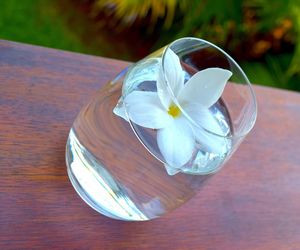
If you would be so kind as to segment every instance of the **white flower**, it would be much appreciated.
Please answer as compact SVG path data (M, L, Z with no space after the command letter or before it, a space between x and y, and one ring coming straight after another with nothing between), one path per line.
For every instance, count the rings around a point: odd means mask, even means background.
M140 126L148 128L157 129L157 143L162 155L167 163L166 167L169 174L174 174L180 171L180 168L186 164L191 158L195 149L196 144L200 144L202 148L209 152L219 153L223 149L224 141L221 137L216 136L204 130L206 129L221 136L223 132L216 120L210 112L209 109L220 97L228 80L232 74L230 71L219 68L210 68L200 71L195 74L184 84L184 74L178 56L171 49L167 49L165 56L164 67L160 64L159 73L157 77L157 92L143 91L134 91L130 93L124 98L123 102L126 107L126 111L131 121ZM126 119L123 111L115 109L114 112L118 115ZM183 111L187 113L190 118L189 120ZM170 90L168 89L166 82L168 83ZM173 93L173 98L169 91Z

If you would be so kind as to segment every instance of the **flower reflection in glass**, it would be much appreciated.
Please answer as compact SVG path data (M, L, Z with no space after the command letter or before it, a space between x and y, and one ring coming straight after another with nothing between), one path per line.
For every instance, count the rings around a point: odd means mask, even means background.
M165 165L169 174L176 174L190 160L194 152L196 143L200 144L207 152L220 153L224 146L224 140L220 137L212 135L222 135L222 131L216 120L210 112L209 108L218 101L222 94L225 86L232 74L230 71L219 68L208 68L200 71L195 74L186 82L179 58L171 49L167 49L164 60L164 65L160 64L159 74L156 77L156 82L157 92L143 91L133 91L126 96L123 101L129 119L136 124L140 126L153 129L157 129L157 144L160 151L165 160ZM122 111L115 109L115 113L127 120L127 118ZM208 130L214 134L211 134L204 130ZM188 114L187 117L184 113Z

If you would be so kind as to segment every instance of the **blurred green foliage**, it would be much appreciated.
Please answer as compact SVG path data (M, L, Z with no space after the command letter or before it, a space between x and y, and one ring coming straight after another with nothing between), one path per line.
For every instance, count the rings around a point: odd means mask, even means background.
M131 60L141 57L179 37L188 36L195 36L211 41L225 49L240 63L252 82L277 87L300 91L300 0L278 0L271 2L266 0L142 0L18 0L1 0L0 5L0 38L73 51Z
M156 47L160 46L180 37L189 36L199 37L213 42L228 51L243 67L252 82L283 88L296 90L300 91L300 0L277 0L271 2L267 0L180 0L139 1L135 0L94 0L94 11L109 11L113 13L113 17L118 20L124 25L128 25L146 18L148 12L149 26L160 24L161 18L165 25L160 25L160 35ZM161 5L160 12L156 14L156 8L150 4Z
M116 49L114 45L101 33L97 33L95 29L95 25L93 20L88 20L86 11L78 11L81 6L81 1L65 0L0 0L0 39L4 39L65 50L89 54L113 57L129 58L128 52L123 48Z
M64 25L62 19L58 17L57 10L50 0L0 0L0 38L10 40L40 45L62 49L66 49L76 51L84 51L84 48L76 35Z

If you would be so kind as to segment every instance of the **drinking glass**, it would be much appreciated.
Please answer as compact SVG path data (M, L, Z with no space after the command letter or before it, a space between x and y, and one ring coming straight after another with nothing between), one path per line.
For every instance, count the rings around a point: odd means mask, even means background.
M76 191L87 204L102 214L115 219L134 221L142 221L156 218L179 207L195 195L201 186L223 166L253 127L257 116L257 106L254 92L247 77L238 64L224 51L210 42L196 38L188 37L179 39L149 55L145 58L125 69L100 89L85 107L80 112L72 125L66 147L66 163L69 177ZM218 75L226 76L223 88L218 86Z

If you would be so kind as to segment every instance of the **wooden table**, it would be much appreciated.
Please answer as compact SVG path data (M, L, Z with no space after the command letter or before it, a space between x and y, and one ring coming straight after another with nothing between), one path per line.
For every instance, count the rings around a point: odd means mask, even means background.
M32 249L36 248L69 249L257 249L300 249L300 94L287 91L255 86L259 107L258 119L254 129L222 171L216 175L201 189L196 197L182 207L167 215L156 220L145 222L125 222L109 219L99 214L86 205L75 192L67 176L65 161L65 145L69 129L76 115L82 106L100 86L110 79L128 63L120 61L3 41L0 41L0 249Z

